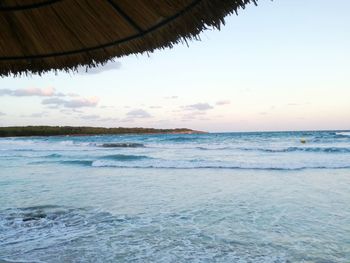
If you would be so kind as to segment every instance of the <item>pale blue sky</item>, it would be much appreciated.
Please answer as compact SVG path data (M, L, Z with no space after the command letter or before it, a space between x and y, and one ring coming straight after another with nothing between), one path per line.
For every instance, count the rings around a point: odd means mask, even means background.
M0 125L70 125L162 127L166 128L185 127L210 131L300 130L321 129L350 129L350 15L350 0L340 0L329 1L323 0L260 0L258 8L252 5L239 12L239 16L231 16L226 19L226 25L219 31L206 31L201 34L202 41L189 42L189 46L179 45L172 49L161 50L152 54L133 56L117 59L115 63L86 74L70 74L62 73L28 77L14 78L10 77L0 79Z

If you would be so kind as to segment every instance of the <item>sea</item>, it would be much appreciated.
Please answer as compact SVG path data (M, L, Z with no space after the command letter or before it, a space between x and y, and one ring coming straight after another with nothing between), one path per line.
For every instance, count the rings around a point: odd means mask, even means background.
M271 132L184 134L72 136L0 138L0 262L18 262L199 262L313 262L317 263L350 262L350 131L313 131L309 132Z

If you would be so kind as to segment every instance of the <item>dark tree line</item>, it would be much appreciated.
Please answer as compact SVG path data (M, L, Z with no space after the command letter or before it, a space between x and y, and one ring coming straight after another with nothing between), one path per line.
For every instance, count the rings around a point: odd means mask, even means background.
M48 136L71 135L91 135L114 134L141 134L164 133L191 133L195 131L183 128L177 129L165 129L143 128L125 128L121 127L115 128L89 127L54 126L15 126L13 127L0 127L0 137L10 137L33 136Z

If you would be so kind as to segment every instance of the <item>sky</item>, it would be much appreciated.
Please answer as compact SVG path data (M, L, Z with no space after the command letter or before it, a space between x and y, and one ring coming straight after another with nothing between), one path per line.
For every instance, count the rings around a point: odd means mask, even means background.
M189 128L212 132L245 131L318 130L350 129L350 29L350 0L334 0L331 5L329 0L260 0L258 6L250 5L244 10L240 10L238 16L233 15L226 18L226 24L220 31L209 29L200 35L201 40L189 42L189 46L180 44L171 49L160 50L148 55L134 55L116 59L104 66L86 72L83 68L77 73L49 73L39 76L0 78L0 126L27 125L59 125L119 127Z

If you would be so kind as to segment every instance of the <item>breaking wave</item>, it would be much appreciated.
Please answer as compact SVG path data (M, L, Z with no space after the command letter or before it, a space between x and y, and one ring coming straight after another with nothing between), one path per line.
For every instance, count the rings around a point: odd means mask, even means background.
M350 148L336 147L289 147L287 148L276 149L260 148L238 148L239 150L248 151L254 151L267 152L274 153L293 152L315 152L334 153L350 153Z
M147 156L141 155L130 155L118 154L114 154L116 155L111 155L103 156L102 159L112 160L119 161L135 161L139 160L152 159L152 158Z
M338 136L345 137L350 137L350 132L336 132L337 137Z
M244 170L272 170L291 171L295 170L316 169L341 169L350 168L350 164L329 164L325 165L313 164L305 165L301 164L289 165L278 164L272 165L263 165L245 164L239 165L221 162L213 163L204 162L188 161L172 161L155 159L154 161L134 163L124 163L120 162L99 160L93 161L91 165L94 167L106 167L123 168L146 169L221 169Z
M105 143L98 145L98 146L106 148L133 148L146 147L143 144L139 143Z

